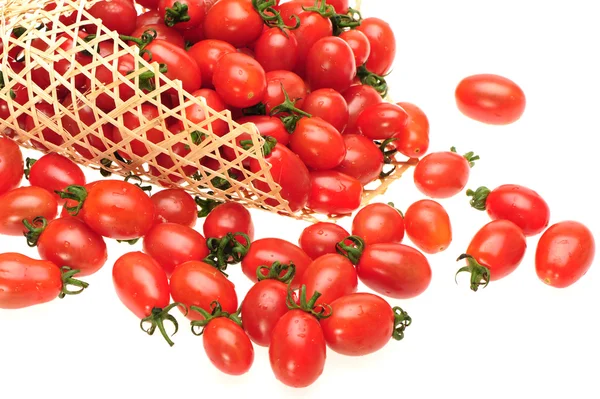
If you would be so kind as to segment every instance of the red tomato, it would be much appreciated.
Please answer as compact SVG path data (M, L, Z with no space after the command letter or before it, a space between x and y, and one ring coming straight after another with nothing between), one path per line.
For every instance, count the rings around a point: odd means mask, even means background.
M180 31L187 45L193 45L205 39L204 31L203 31L202 27L198 28L193 28Z
M470 169L473 165L473 161L480 159L472 153L467 154L464 156L457 154L454 150L450 152L438 152L430 154L425 157L419 162L414 171L414 182L418 189L424 194L432 198L441 199L451 197L459 193L465 188L470 176Z
M321 325L327 345L331 349L336 352L348 356L364 356L375 352L381 349L393 338L399 340L403 338L405 328L411 324L411 318L400 308L392 308L386 301L379 296L367 293L358 293L342 297L331 303L332 311L331 317L322 320Z
M406 233L412 242L422 251L429 254L435 254L446 250L452 242L452 231L450 219L445 209L437 202L430 200L422 200L411 205L406 212L405 219Z
M541 233L548 227L550 218L550 210L548 205L544 199L536 192L528 188L517 185L503 185L490 192L486 187L481 187L474 192L468 189L467 195L472 196L471 205L478 210L486 210L490 217L494 220L503 219L511 221L521 228L526 236L534 236Z
M329 304L339 298L356 292L358 287L358 278L356 270L354 266L350 260L344 256L339 254L327 254L314 260L304 273L300 284L306 286L306 291L309 298L317 292L321 294L316 303L319 304Z
M150 166L150 171L153 176L161 177L161 183L178 183L183 180L182 176L192 176L198 169L192 165L182 165L179 161L177 164L182 168L175 168L178 174L172 173L163 177L160 170L154 166ZM176 163L172 156L169 152L162 152L155 157L158 166L169 170L174 168ZM171 147L171 151L178 156L184 158L191 152L191 148L182 142L178 142ZM183 130L177 125L172 125L168 130L174 134L179 134Z
M384 140L392 138L403 133L409 122L409 116L402 108L394 104L385 102L373 105L365 109L357 119L357 128L363 135L373 140Z
M144 48L152 54L152 62L156 62L167 66L167 72L163 74L172 81L178 80L181 81L184 90L191 93L200 88L202 81L201 72L196 62L184 49L164 40L155 39ZM148 55L146 52L143 57L148 60Z
M242 261L241 266L244 273L248 278L254 282L258 282L257 270L260 266L271 265L275 262L279 262L282 264L293 264L295 267L295 276L291 286L293 289L298 288L303 275L308 266L312 263L312 259L299 247L291 243L281 239L275 238L267 238L255 241L251 244L250 249Z
M366 66L369 71L382 76L389 72L393 63L396 53L396 40L392 29L388 23L378 18L365 18L357 29L366 35L371 45L371 51Z
M186 120L191 123L196 124L214 134L220 137L229 132L229 125L224 119L216 119L207 124L205 121L213 116L207 115L206 110L204 107L193 104L185 108L185 112ZM201 89L192 93L193 96L197 98L204 98L208 107L215 111L220 112L225 110L226 106L222 99L216 91L209 89ZM181 120L176 123L181 130L185 130L185 126Z
M326 37L317 41L310 49L307 55L306 62L306 76L312 90L324 88L331 88L340 92L344 91L350 87L357 71L353 53L351 48L345 41L338 37Z
M367 246L364 251L357 266L357 272L360 280L368 287L380 294L397 299L407 299L415 297L423 293L428 287L431 281L432 273L429 263L423 254L417 250L402 244L393 244L376 244Z
M304 76L309 52L313 45L323 38L329 37L333 35L333 28L330 19L312 11L302 11L297 14L300 21L300 26L296 29L292 31L298 42L298 60L295 71L300 75ZM288 18L286 20L283 10L282 15L286 24L291 25L295 24L295 20ZM285 4L281 6L282 10L286 5Z
M471 290L476 291L481 286L486 286L491 281L502 279L512 273L521 264L527 248L526 239L519 227L510 221L504 220L497 220L489 223L479 230L473 238L465 254L469 265L458 271L471 273Z
M116 31L119 35L129 35L136 29L137 12L133 3L131 0L103 0L96 3L90 8L87 10L93 17L101 19L103 26L110 30ZM86 30L90 33L96 34L97 29L96 25L86 25Z
M310 173L311 184L311 188L307 206L317 213L341 215L352 213L360 207L362 198L363 188L360 182L354 178L337 171L318 171Z
M361 237L367 245L390 243L400 243L403 241L405 232L405 221L403 216L397 209L390 205L381 203L375 203L365 207L356 214L352 224L352 235Z
M409 118L408 123L400 132L393 136L396 140L390 143L390 145L404 155L410 158L419 158L426 154L429 147L429 122L427 116L420 108L413 104L404 102L401 102L397 104L407 113Z
M144 0L147 1L152 1L156 3L156 6L150 7L145 7L151 9L139 15L138 16L136 22L136 28L149 25L164 24L164 19L161 15L157 9L158 7L158 0Z
M267 72L277 70L293 70L296 64L298 55L297 53L298 43L296 37L288 30L275 27L267 30L260 36L254 46L254 50L256 59L263 67Z
M272 332L273 339L269 348L269 355L271 366L276 378L284 384L293 387L300 388L309 386L317 380L323 372L326 358L326 345L321 327L317 319L313 316L301 310L291 310L280 318Z
M170 223L163 223L155 225L145 236L143 243L144 251L154 258L161 266L169 278L177 266L189 261L202 261L209 253L205 239L200 233L189 227L178 224Z
M257 11L254 9L252 1L246 0L220 0L211 7L207 14L204 26L204 31L206 38L222 40L227 42L238 48L247 46L249 44L254 42L259 38L263 31L264 21Z
M71 216L83 221L83 209L81 209L77 215L70 215L74 212L73 208L79 205L80 201L75 199L67 199L62 208L60 215L61 218L65 218ZM100 181L95 181L88 183L84 186L87 192L95 185ZM71 212L68 211L71 210Z
M222 238L229 233L244 233L249 237L250 242L246 243L246 240L239 236L235 238L243 244L249 244L254 240L254 225L249 211L241 204L233 202L229 202L218 206L210 212L205 221L203 226L205 237L210 238Z
M295 102L295 107L302 108L304 101L308 94L308 89L303 79L296 74L295 73L283 70L278 71L271 71L266 74L267 84L267 90L262 101L266 107L266 113L270 114L273 109L281 104L285 101L285 94L283 90L287 93L290 99Z
M349 0L327 0L327 4L329 4L334 7L336 13L341 14L345 14L348 12L349 8Z
M248 336L240 325L226 317L217 317L209 322L203 331L203 344L206 354L213 365L222 372L231 375L241 375L247 373L251 367L254 359L254 350L251 342Z
M361 135L355 134L343 134L346 152L343 162L335 169L358 180L363 186L378 179L382 172L384 164L384 154L373 141Z
M4 137L0 137L0 195L17 187L20 183L23 177L24 161L19 146L11 139Z
M267 136L272 137L277 140L277 142L283 146L287 146L290 139L290 135L280 118L260 115L255 115L241 118L236 121L240 124L251 123L255 124L258 131L261 136L265 137ZM249 135L244 135L246 140L250 139Z
M356 85L351 87L343 93L342 93L347 103L349 112L349 117L347 125L344 131L344 134L358 133L356 123L358 118L366 108L372 105L381 103L383 100L381 96L373 87L366 85Z
M54 191L62 191L67 187L71 185L86 185L86 180L85 175L79 166L69 159L58 154L51 153L43 156L32 165L29 172L29 180L31 185L43 188L53 194L61 205L66 201L62 199Z
M238 302L235 287L219 270L205 263L197 261L190 261L177 266L170 279L171 289L171 294L174 301L181 303L188 307L195 306L210 311L212 301L218 301L221 305L224 312L231 313L235 313L238 307ZM191 310L186 316L191 320L203 320L204 316L198 312Z
M366 35L362 32L358 30L350 30L342 32L339 36L342 40L346 41L352 50L353 56L354 54L355 64L357 68L364 65L367 61L369 57L371 50L371 45Z
M151 198L155 208L155 223L174 223L193 228L196 223L198 215L196 202L192 196L182 189L165 189L154 194Z
M97 90L101 87L111 84L118 80L119 75L124 76L128 76L136 67L136 62L133 56L126 54L120 57L112 64L114 68L108 68L104 65L100 65L96 68L95 77L98 82L94 87L91 80L87 79L86 87L90 89ZM96 99L96 105L101 109L108 112L114 109L116 105L113 97L106 93L100 93ZM133 89L127 84L121 83L111 91L115 98L118 89L118 98L122 101L126 101L132 97L135 93ZM98 47L98 52L100 57L108 57L114 53L113 45L108 42L101 42ZM116 69L114 66L116 62Z
M343 131L347 124L349 115L347 103L343 96L338 92L332 89L319 89L307 95L303 103L302 110L312 115L312 117L317 117L322 119L334 126L339 132Z
M185 48L185 41L183 37L180 32L175 29L168 27L162 23L155 23L157 24L138 26L133 32L130 36L137 38L141 38L144 33L148 30L152 30L156 32L156 39L164 40L173 44L181 48Z
M571 286L582 278L590 268L595 256L595 240L590 230L580 223L572 221L557 223L549 228L542 236L537 246L535 262L537 275L544 283L557 288L565 288Z
M503 125L510 124L517 121L525 111L526 103L525 95L521 88L514 82L501 76L490 74L482 74L468 77L462 80L457 87L455 94L457 106L462 113L468 117L481 122L494 125Z
M195 44L188 50L188 54L196 61L201 71L203 87L213 87L213 76L217 63L221 57L227 54L236 52L236 48L230 44L226 42L218 40L204 40Z
M64 138L58 133L50 127L46 127L42 129L37 129L35 133L33 131L39 126L44 126L46 118L49 119L53 118L55 114L54 106L44 102L41 102L35 105L35 111L36 119L28 115L26 118L26 130L39 138L57 146L61 146L64 142ZM43 151L47 151L49 148L37 139L31 139L31 144L37 149Z
M22 224L23 219L31 221L37 217L42 217L48 220L53 220L57 215L58 203L53 194L42 188L34 186L17 188L0 195L0 229L0 235L21 236L29 230Z
M306 166L314 170L330 170L340 165L346 154L346 150L343 137L331 124L319 118L314 117L310 118L305 117L299 120L293 133L290 138L290 149L297 154Z
M319 222L304 229L299 239L299 245L305 252L309 256L313 259L316 259L324 255L337 253L337 244L342 241L350 235L343 227L333 223L323 222Z
M235 52L223 55L216 64L213 77L213 84L219 94L226 103L235 107L242 108L250 107L259 103L265 95L267 84L265 72L261 65L254 59L244 54Z
M173 27L179 30L194 29L194 28L198 29L203 23L207 13L204 0L159 0L159 4L158 7L165 24L170 27Z

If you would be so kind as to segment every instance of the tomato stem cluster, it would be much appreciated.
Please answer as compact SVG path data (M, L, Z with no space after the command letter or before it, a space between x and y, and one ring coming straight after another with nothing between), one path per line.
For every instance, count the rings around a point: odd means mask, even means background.
M475 166L475 161L480 160L480 156L476 155L474 155L476 154L472 151L463 155L469 164L469 165L471 168ZM457 153L457 151L456 147L451 147L451 152Z
M326 304L322 304L316 305L316 301L320 298L322 294L316 290L312 297L307 300L307 289L305 285L300 286L299 305L294 299L293 291L289 287L286 302L289 310L301 310L310 314L319 320L327 318L332 315L332 309L330 305Z
M394 315L394 328L392 336L395 340L399 341L404 338L404 332L407 327L411 325L412 319L405 310L399 307L393 307Z
M190 21L190 17L188 11L188 4L183 4L179 2L175 2L172 7L165 9L165 15L164 20L165 24L169 27L173 27L176 23L186 22Z
M491 191L487 187L483 186L474 191L469 189L466 193L468 197L472 197L470 204L473 208L481 211L485 211L486 207L487 199Z
M76 201L76 206L69 206L65 205L65 208L71 216L77 216L82 208L86 199L88 194L86 188L82 186L76 185L72 185L65 188L65 191L55 191L61 199L66 199Z
M361 13L357 9L349 8L347 14L337 14L337 13L330 17L333 27L333 32L335 36L339 36L345 29L354 29L360 26L362 22L362 17Z
M480 264L473 256L467 254L463 254L456 260L459 261L466 259L468 263L468 265L458 270L455 277L462 272L467 272L471 273L470 289L477 293L479 286L487 287L490 281L490 269Z
M191 322L191 329L193 334L197 336L203 335L205 327L214 319L224 317L229 319L233 321L241 327L242 325L242 321L240 317L241 308L236 311L236 313L230 313L223 311L221 306L218 301L213 301L210 306L212 311L210 313L204 309L196 306L191 306L190 309L197 312L201 314L205 318L202 320L196 320Z
M386 97L388 93L389 89L388 85L386 81L385 76L378 75L374 73L369 71L366 67L366 65L363 65L357 68L357 75L361 82L365 85L373 87L382 97Z
M339 254L344 256L348 258L354 265L358 264L359 260L363 253L365 248L365 242L361 237L357 236L350 236L337 244L336 250ZM346 244L346 241L351 241L351 245Z
M195 198L196 205L200 208L198 212L198 218L204 218L208 216L215 208L223 203L219 201L211 199L203 199L197 196Z
M206 243L210 253L203 261L208 264L216 268L226 276L228 275L224 272L227 268L228 265L232 265L240 263L249 250L251 241L247 234L239 232L235 233L229 233L225 236L221 238L208 238ZM245 240L245 244L237 240L237 237L241 237Z
M58 297L61 299L68 295L77 295L81 293L85 289L89 287L89 284L83 281L73 278L77 274L81 271L79 270L74 270L67 266L63 266L61 269L61 276L62 286L61 291ZM76 290L69 290L68 285L80 288Z
M24 234L27 240L28 247L36 247L40 236L45 230L48 225L47 219L43 217L35 217L31 223L27 219L23 219L22 222L25 226L27 228L28 232Z
M291 262L288 264L283 264L277 261L270 266L263 265L258 267L256 273L258 281L269 280L274 280L279 281L285 284L289 284L295 276L296 269L295 265Z
M303 6L302 8L304 11L308 11L317 13L325 18L330 18L336 16L335 8L331 5L327 4L326 0L315 0L314 6L310 7Z
M24 174L27 180L28 179L29 179L31 168L35 163L38 160L36 159L30 158L26 158L25 165Z
M145 191L149 192L152 190L152 186L148 185L147 186L143 186L143 181L141 177L130 172L125 178L124 181L130 183L130 181L131 180L137 181L137 183L131 183L132 184L138 187L143 191Z
M140 324L140 328L149 335L153 335L157 327L161 334L171 347L175 344L168 335L164 326L164 321L170 321L176 330L170 335L173 336L178 332L179 325L175 317L169 313L171 309L178 306L184 310L184 314L187 315L188 311L186 306L181 303L174 303L164 308L153 308L149 316L141 320ZM148 328L144 328L146 324L150 324Z
M284 29L293 30L297 29L300 25L300 18L296 15L291 16L294 20L294 24L289 26L283 21L283 19L278 11L274 9L276 2L275 0L253 0L252 3L254 8L261 17L266 25L271 28L275 27L280 29L287 35Z
M265 141L262 148L262 152L264 157L268 157L271 153L277 144L277 140L273 137L269 136L263 136L263 137ZM246 150L252 148L253 144L252 140L242 140L240 143L241 147Z
M281 83L281 88L285 99L283 103L273 108L270 113L271 116L275 116L280 114L284 114L280 118L289 133L293 133L299 120L303 117L312 117L312 115L300 109L295 106L297 99L291 100L287 92Z

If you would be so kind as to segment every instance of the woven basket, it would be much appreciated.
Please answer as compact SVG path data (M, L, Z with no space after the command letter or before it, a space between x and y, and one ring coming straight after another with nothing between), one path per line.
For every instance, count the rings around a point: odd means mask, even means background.
M1 68L5 86L0 92L0 100L6 101L10 115L4 119L0 114L0 133L13 137L23 147L59 153L69 157L77 163L123 176L136 175L146 182L184 189L192 194L217 200L234 200L255 208L260 208L301 219L313 221L320 217L307 208L294 213L280 194L281 187L272 180L269 164L264 160L261 149L264 141L253 124L240 125L233 120L228 110L219 113L207 106L203 98L197 98L185 91L179 81L172 81L161 75L158 63L148 63L140 56L137 47L128 45L119 38L118 34L103 27L100 20L93 17L86 11L96 1L76 0L9 0L0 10L0 35L2 39ZM383 193L413 162L393 161L397 168L390 176L370 185L364 192L363 203L367 203L375 196ZM136 58L135 69L125 77L117 72L117 60L126 53ZM194 104L202 108L208 118L199 125L190 123L186 118L185 109ZM117 106L107 114L95 106L98 95L110 96ZM140 75L153 71L154 90L147 93L138 87ZM96 70L102 66L113 72L113 82L105 85L95 77ZM97 25L97 35L89 42L77 37L83 26ZM129 129L123 124L125 114L132 114L144 122L139 128ZM159 116L149 121L142 114L142 104L151 104L157 107ZM154 144L145 137L149 129L158 129L164 132L164 141ZM95 49L100 42L113 42L113 53L102 58ZM179 105L171 109L164 104L162 94L168 91L176 93ZM236 140L243 132L250 135L253 146L245 151L236 144ZM102 130L115 127L121 132L122 138L117 144L106 137ZM10 97L11 89L27 91L28 101L21 104ZM220 137L212 132L212 123L218 122L227 124L228 132ZM258 160L262 170L253 174L242 165L251 159ZM32 74L41 74L49 80L49 86L44 90L33 81ZM8 61L11 54L23 59L23 70L12 69ZM133 154L131 143L148 153L125 160L118 154ZM75 58L82 51L87 51L93 60L82 66ZM221 157L221 150L226 147L235 152L236 158L231 161ZM65 34L77 40L74 46L59 47L66 40L57 36ZM60 60L68 60L68 70L60 74L54 69ZM166 128L179 120L185 129L175 134ZM134 94L125 101L120 100L118 91L124 87ZM266 182L270 190L266 192L254 188L254 181ZM9 35L15 27L24 27L24 33L19 38ZM174 152L173 146L178 143L186 144L186 153ZM77 91L79 79L87 79L86 92ZM200 143L192 138L192 132L201 132L205 137ZM39 112L34 105L44 103L51 112ZM85 123L79 116L85 109L92 118ZM70 105L60 104L65 92L71 98ZM64 15L75 14L74 22L64 23ZM34 39L48 47L41 50L31 44ZM230 178L229 171L236 171L237 179ZM71 124L71 133L65 127L65 119ZM31 116L29 125L25 126L24 119ZM47 10L49 4L57 4L53 10ZM340 215L327 215L328 219Z

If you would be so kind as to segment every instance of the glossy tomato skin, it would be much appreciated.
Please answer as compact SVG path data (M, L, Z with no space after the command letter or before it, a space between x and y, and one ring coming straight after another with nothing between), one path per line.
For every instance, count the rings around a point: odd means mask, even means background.
M254 46L254 50L257 61L262 65L266 72L277 70L293 70L296 64L298 56L297 52L298 44L296 37L287 29L282 30L275 27L267 30L259 37Z
M188 122L196 124L210 131L217 136L221 137L229 132L229 125L224 119L216 119L209 123L204 122L212 116L206 114L204 107L193 104L185 108L185 115ZM209 89L200 89L192 93L193 96L197 98L204 98L208 107L215 111L220 112L226 109L226 105L222 98L215 90ZM179 120L176 125L182 131L186 129L183 121Z
M389 72L395 59L396 51L396 40L392 29L388 23L378 18L365 18L357 29L366 35L369 40L371 48L370 54L366 66L369 71L382 76Z
M280 118L263 115L257 115L255 116L249 116L241 118L236 121L240 124L251 123L255 124L261 136L269 136L275 138L280 145L287 146L290 139L290 135ZM246 136L248 140L250 136Z
M195 44L188 50L188 54L196 61L201 71L202 79L202 87L209 88L213 87L213 76L216 65L220 58L226 54L232 53L236 53L236 48L229 43L219 40L209 40L203 40Z
M253 6L252 1L246 0L220 0L211 7L207 14L204 26L204 31L206 38L221 40L229 43L238 49L256 41L262 33L264 24L263 20Z
M400 212L391 205L380 203L375 203L366 206L357 213L352 224L352 235L359 236L364 240L366 245L389 243L402 243L405 233L405 222L404 218Z
M526 236L534 236L541 233L548 227L550 219L550 210L548 205L544 199L536 192L528 188L517 185L502 185L492 191L488 196L486 202L486 207L488 215L494 220L501 219L510 220L521 228Z
M107 29L116 31L121 35L129 35L136 29L137 12L132 1L128 0L116 0L106 1L106 0L95 3L88 11L93 17L101 19L103 24ZM95 25L86 25L86 28L89 33L96 33L97 29Z
M345 14L348 12L349 8L349 0L328 0L327 3L333 6L337 14Z
M411 241L422 251L428 254L434 254L445 251L450 245L452 241L452 229L450 219L445 209L437 202L430 200L422 200L411 205L406 212L405 217L406 232Z
M432 273L429 263L423 254L417 250L402 244L375 244L367 246L357 266L358 276L365 285L379 294L398 299L410 299L423 293L428 287L431 281Z
M62 191L67 187L71 185L78 185L82 186L86 184L86 178L81 168L68 158L55 153L51 153L43 156L33 164L30 170L29 179L31 185L43 188L54 195L61 206L65 201L58 196L54 191Z
M287 285L277 280L267 279L256 283L248 292L242 304L243 327L250 338L255 344L265 347L270 345L272 336L272 332L280 318L289 311L286 303L288 291Z
M107 259L107 248L103 238L78 219L73 217L67 217L52 220L40 236L37 243L37 247L40 257L62 267L67 266L74 270L81 270L76 276L86 276L94 274L103 267Z
M287 386L298 388L307 387L317 380L323 372L326 358L326 344L320 324L315 317L301 310L291 310L281 317L274 329L272 335L273 339L269 348L269 356L271 367L277 379Z
M157 260L168 276L170 277L177 266L188 261L202 261L209 253L205 238L200 233L189 227L178 224L170 223L156 224L145 236L143 243L144 251Z
M347 125L349 116L348 106L343 96L335 90L326 88L327 89L322 89L316 90L307 95L303 103L302 109L313 116L320 118L331 124L333 126L341 133Z
M150 30L154 30L156 33L156 39L164 40L173 44L181 48L185 48L185 41L183 37L180 32L175 29L167 27L164 23L155 23L157 24L143 25L138 27L133 31L131 35L132 37L141 38L145 31Z
M291 243L281 239L275 238L266 238L255 241L251 244L250 249L242 261L241 265L243 273L251 280L257 283L257 270L260 266L271 265L275 262L279 262L282 264L288 264L293 263L295 267L296 273L291 285L293 289L298 288L303 275L307 268L312 263L312 259L299 247Z
M305 285L308 298L312 297L316 291L322 294L316 302L318 304L329 304L339 298L356 292L358 287L358 277L355 267L349 259L339 254L327 254L314 260L303 275L301 285Z
M22 222L25 219L31 222L37 217L42 217L50 221L56 217L58 210L58 204L53 194L39 187L32 186L30 187L20 187L7 192L0 196L0 230L0 235L21 236L28 231Z
M161 24L164 25L164 19L161 15L157 9L158 5L158 1L152 0L148 0L156 3L156 5L151 7L145 7L150 9L149 10L139 15L138 16L136 22L136 28L149 25Z
M234 284L230 281L217 269L203 262L197 261L190 261L177 266L170 279L172 299L176 302L183 303L189 310L192 305L211 312L211 302L216 301L220 303L223 311L231 314L236 312L238 307L238 301ZM205 318L198 312L190 310L186 317L191 320L202 320Z
M431 198L438 199L442 199L451 197L461 192L466 186L468 182L470 174L470 166L465 157L453 152L438 152L427 155L423 158L416 167L414 171L414 181L418 189L424 194Z
M178 80L182 82L183 89L191 93L197 90L201 87L202 79L200 68L194 59L182 48L165 40L155 39L144 48L152 54L152 62L163 63L167 65L167 72L163 75L172 80ZM146 55L143 57L148 61L148 56Z
M525 95L521 88L514 82L502 76L490 74L480 74L471 76L464 79L458 84L455 94L457 106L462 113L472 119L485 123L495 125L507 125L515 122L521 117L525 110L526 104L526 100Z
M217 92L226 103L232 106L240 108L244 108L253 106L259 103L265 95L267 86L266 74L262 66L254 59L247 55L235 52L226 54L220 58L216 65L213 76L213 84Z
M537 246L535 262L537 274L541 281L555 288L565 288L574 284L584 276L592 265L595 255L595 240L590 230L581 223L573 221L566 221L551 226L542 236Z
M404 155L410 158L420 158L425 155L429 147L429 121L425 113L418 107L411 103L401 102L397 104L409 115L408 124L399 132L393 136L396 140L389 144Z
M306 117L299 120L294 131L291 136L289 145L291 150L298 155L305 165L313 170L330 170L340 165L344 159L346 152L344 140L341 134L329 123L319 118L315 117L309 118Z
M362 198L363 188L360 182L354 178L337 171L316 171L311 173L311 186L309 199L307 206L316 212L326 214L350 214L359 208L361 203Z
M20 183L23 177L24 161L18 145L12 140L6 137L0 137L0 195L17 187Z
M357 119L357 127L361 134L373 140L384 140L393 138L398 135L402 134L406 128L409 122L409 115L400 106L385 102L369 106L365 109Z
M48 302L56 298L62 290L62 283L61 272L58 266L48 261L43 261L35 260L23 255L15 253L5 253L0 255L0 309L18 309Z
M299 245L310 258L315 259L327 254L335 254L336 252L337 244L341 242L350 235L344 228L336 224L327 222L318 222L320 223L312 224L304 229L299 239Z
M365 34L358 30L349 30L341 33L339 36L342 40L346 41L352 50L354 56L355 62L357 68L363 66L367 61L371 51L371 45L368 38Z
M182 189L165 189L154 194L151 198L155 208L155 223L174 223L193 228L197 221L197 205L192 196Z
M174 21L170 21L169 24L173 24L173 28L182 31L188 29L200 29L206 17L206 8L204 0L159 0L158 9L166 24L167 22L167 9L173 9L177 2L178 4L187 6L187 15L190 19L187 21L182 21L178 22Z
M207 216L203 226L205 237L210 238L221 238L225 236L229 233L243 233L247 235L252 243L254 239L254 225L249 211L241 204L233 202L228 202L218 206ZM243 244L251 244L242 237L235 238Z
M358 118L366 108L372 105L381 103L383 100L381 96L373 87L366 85L354 85L344 92L342 93L348 105L349 117L347 125L343 133L346 134L352 134L359 133L356 124Z
M346 356L364 356L375 352L383 348L391 339L394 327L394 312L390 305L383 299L376 295L368 293L357 293L342 297L330 303L332 310L332 316L321 321L321 325L327 345L331 350Z
M356 65L353 52L348 43L338 37L324 37L317 41L310 49L307 55L306 64L306 76L312 90L324 88L330 88L342 93L351 86L352 82L356 75Z
M204 349L209 359L213 365L223 373L236 376L245 374L251 368L254 358L254 350L251 342L248 336L241 326L230 319L225 317L220 317L213 320L204 328L203 337L203 343Z
M154 206L147 194L138 187L127 182L112 180L97 181L89 190L82 209L82 216L85 223L102 236L119 240L130 240L142 237L148 232L154 223Z
M302 11L297 14L300 20L300 26L296 29L292 31L298 42L298 59L295 70L300 76L304 76L307 64L308 55L313 45L321 39L332 36L333 32L332 22L328 18L324 17L317 13L308 11ZM284 20L289 25L295 23L290 20L289 22Z
M358 180L361 184L365 185L379 178L383 169L384 163L384 157L383 153L373 141L361 135L355 134L345 134L343 137L346 149L346 153L343 162L335 169Z
M283 91L287 92L290 99L295 102L295 106L301 109L303 106L304 100L308 94L308 89L303 79L293 72L282 70L275 70L266 73L267 85L267 90L262 101L265 105L267 114L270 114L271 110L285 101L285 95Z

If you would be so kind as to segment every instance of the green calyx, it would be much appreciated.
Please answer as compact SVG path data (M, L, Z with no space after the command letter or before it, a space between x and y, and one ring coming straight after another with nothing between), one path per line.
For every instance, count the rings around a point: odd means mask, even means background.
M335 13L330 19L332 23L334 36L338 36L347 29L354 29L361 25L363 19L361 14L357 9L349 8L347 14L339 14Z
M68 295L77 295L81 293L85 289L89 287L89 284L80 280L74 278L74 276L80 272L80 270L74 270L64 265L61 269L61 276L62 286L61 291L58 296L61 299ZM73 286L79 289L71 290L70 291L69 286Z
M139 176L135 175L130 172L128 176L125 177L124 181L132 184L140 188L142 191L151 192L152 188L152 186L148 185L144 186L143 183L143 179ZM132 179L136 183L131 183Z
M396 208L394 203L392 202L388 202L387 205L388 205L396 210L402 217L403 218L404 218L404 214L403 213L400 209Z
M393 142L399 140L396 138L389 138L380 143L376 141L376 144L379 144L379 148L384 156L384 165L393 165L391 169L387 171L382 171L380 174L380 178L383 179L388 177L396 171L397 166L392 164L394 161L393 157L398 151L396 148L388 149L388 146Z
M115 240L119 243L124 243L128 244L132 246L138 243L140 239L141 238L134 238L136 239L126 240Z
M88 194L86 188L82 186L76 185L72 185L65 188L65 191L55 191L61 199L65 199L72 200L76 202L75 206L65 206L65 208L71 216L77 216L82 208L86 199Z
M357 68L357 75L363 85L367 85L373 87L382 97L386 97L388 93L389 89L388 85L386 81L385 76L381 76L369 71L366 67L366 65L363 65Z
M277 140L274 138L270 136L265 136L263 137L265 141L262 148L263 157L268 157L271 153L277 144ZM250 149L253 145L253 141L251 140L242 140L240 143L241 147L246 150Z
M100 162L101 162L102 167L100 170L100 174L104 177L109 177L113 174L112 173L109 169L111 167L112 163L112 161L111 160L107 158L103 158Z
M339 254L344 256L350 260L354 265L358 264L359 260L363 253L365 248L365 242L361 237L357 236L351 236L346 238L337 244L336 250ZM346 244L346 241L350 241L352 243L350 245Z
M24 174L27 180L28 179L29 179L31 168L35 163L38 160L30 158L26 158L25 165Z
M299 120L303 117L312 117L312 115L296 107L295 104L298 99L291 100L289 96L282 83L281 85L281 89L284 95L285 99L283 103L273 108L270 113L270 116L274 116L282 114L280 118L289 133L293 133Z
M198 218L204 218L208 216L215 208L223 203L223 202L211 199L203 199L197 196L196 195L195 202L199 208L198 213Z
M245 116L263 116L267 114L266 110L266 106L264 103L260 102L254 106L242 109L242 114Z
M320 14L323 18L333 18L336 14L334 7L331 5L327 4L326 0L315 0L314 6L310 7L302 7L304 11L308 11L313 12Z
M173 315L169 314L170 310L176 307L180 307L184 310L184 314L187 315L188 311L186 306L181 303L174 303L164 308L153 308L149 316L141 320L140 324L140 328L149 335L153 335L156 329L158 328L161 334L171 347L175 344L174 343L166 331L164 324L165 321L170 321L173 325L175 330L171 336L174 336L178 331L179 324ZM147 328L146 325L150 325Z
M319 320L326 319L332 315L332 309L330 305L326 304L322 304L316 305L316 301L321 297L321 293L316 291L311 298L307 300L306 286L302 285L300 289L299 304L294 299L293 291L289 287L286 302L289 310L301 310L310 314Z
M285 34L285 29L292 30L297 29L300 25L300 18L296 15L291 15L294 20L293 25L286 25L283 19L278 11L274 8L276 5L276 0L253 0L252 3L254 8L261 17L266 25L270 28L274 28L275 27L281 29Z
M283 264L277 261L270 266L263 265L257 268L256 274L258 281L269 280L274 280L279 281L285 284L289 284L291 282L295 275L296 270L295 265L291 262L288 264Z
M394 317L394 327L392 335L393 339L399 341L404 338L404 332L407 327L411 325L412 319L402 308L398 307L393 307Z
M190 21L190 17L188 11L188 4L183 4L179 2L175 2L172 7L165 9L165 13L164 22L168 27L172 27L178 23L182 23Z
M490 278L490 269L482 265L472 256L467 254L463 254L456 260L459 261L466 259L468 263L468 265L458 270L456 274L455 279L458 274L463 272L467 272L471 274L470 287L472 291L477 292L479 287L485 288L489 284Z
M486 207L487 199L491 191L487 187L483 186L478 188L478 189L474 191L469 189L466 193L467 196L471 197L470 204L473 208L481 211L485 211Z
M471 151L463 155L469 164L469 165L472 169L475 165L475 161L480 160L480 156L476 155L475 154L475 153ZM456 147L451 147L451 152L456 153L457 153Z
M190 309L197 312L201 314L205 318L202 320L196 320L191 322L191 329L193 334L197 336L203 335L204 330L207 325L214 319L224 317L229 319L233 321L241 327L242 325L242 321L240 317L241 307L233 314L223 311L221 306L218 301L213 301L210 306L211 311L209 312L202 308L195 306L191 306Z
M226 276L228 275L224 273L228 265L234 265L240 263L249 251L251 240L245 233L238 232L236 233L229 233L225 236L221 238L208 238L206 242L208 248L210 252L208 256L202 261L216 268ZM241 237L245 243L240 242L237 238Z
M40 236L44 232L48 225L48 221L43 217L35 217L32 222L30 222L24 218L22 222L29 232L24 233L25 238L26 236L28 247L36 247Z

